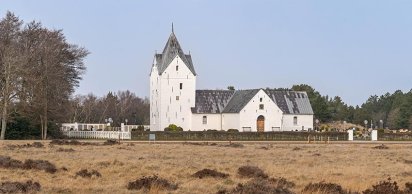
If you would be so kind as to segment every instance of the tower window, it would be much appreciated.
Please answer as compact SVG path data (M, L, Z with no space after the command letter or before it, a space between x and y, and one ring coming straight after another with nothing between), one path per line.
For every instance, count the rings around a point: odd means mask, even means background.
M178 71L179 67L180 66L176 66L176 71Z
M264 104L260 104L259 107L260 110L263 110L264 108Z
M260 102L264 101L263 100L263 98L260 98Z
M180 89L184 88L183 87L183 83L180 83Z
M176 100L178 101L179 100L179 96L176 96Z
M203 116L202 122L203 124L207 124L207 116Z

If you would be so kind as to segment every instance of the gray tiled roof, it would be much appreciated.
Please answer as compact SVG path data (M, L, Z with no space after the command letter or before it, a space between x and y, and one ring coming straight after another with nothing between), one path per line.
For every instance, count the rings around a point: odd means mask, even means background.
M240 112L253 97L258 93L259 89L254 89L250 90L240 90L236 91L231 99L225 108L224 107L223 113L236 113Z
M196 75L191 56L190 54L184 54L184 53L174 33L175 32L172 32L161 54L155 54L156 64L155 64L158 70L160 75L165 71L174 58L178 55L179 57L186 65L193 74Z
M308 97L306 93L307 92L295 91L286 91L270 90L266 89L265 91L269 96L285 114L313 114L313 111Z
M196 90L196 98L195 107L192 108L192 113L221 113L226 106L233 95L235 91L227 90Z
M239 90L235 91L227 90L196 90L196 98L195 107L192 108L192 113L239 113L254 96L258 93L260 89L253 89L249 90ZM288 91L270 90L266 89L265 92L277 105L281 109L284 114L314 114L308 97L306 92L294 91Z

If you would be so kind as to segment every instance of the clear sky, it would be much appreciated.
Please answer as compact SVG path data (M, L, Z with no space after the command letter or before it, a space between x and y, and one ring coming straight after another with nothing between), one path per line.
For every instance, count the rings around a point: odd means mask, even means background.
M48 28L63 29L68 41L86 47L91 53L86 59L87 71L76 93L81 94L93 93L101 96L108 92L128 89L143 97L149 95L149 74L155 51L162 50L171 31L171 23L174 23L175 32L185 52L191 52L197 74L197 89L224 89L231 84L237 89L290 87L294 84L307 83L325 95L333 96L338 95L350 105L362 104L372 94L382 94L400 89L406 92L412 88L412 1L408 0L385 1L381 0L348 0L342 1L320 0L260 0L226 0L180 0L176 1L166 0L135 1L129 0L118 1L86 0L0 0L0 14L3 18L8 9L27 22L33 20L41 21Z

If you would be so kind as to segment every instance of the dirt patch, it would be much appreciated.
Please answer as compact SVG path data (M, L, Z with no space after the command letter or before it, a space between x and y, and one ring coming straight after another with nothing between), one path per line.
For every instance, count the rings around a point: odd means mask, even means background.
M220 146L223 147L227 147L238 148L242 148L245 146L243 144L237 143L228 143L230 144L222 145Z
M330 183L320 182L318 183L311 183L305 186L305 187L302 191L303 194L319 193L338 194L346 194L351 193L346 191L339 185L334 183Z
M247 178L264 178L264 179L268 178L268 176L263 170L258 167L254 166L250 166L249 165L245 166L241 166L238 170L238 174L240 177Z
M183 145L191 145L202 146L206 146L210 145L206 142L184 142ZM217 145L216 143L215 145Z
M0 167L5 168L11 168L30 169L43 170L49 173L54 173L57 171L56 166L48 161L44 160L30 160L32 159L25 160L24 164L22 161L13 159L7 156L0 156Z
M116 140L114 139L107 139L109 140L105 140L107 141L102 144L104 145L115 145L120 143Z
M299 147L295 147L291 150L294 151L298 151L303 149Z
M283 178L277 179L272 178L270 179L255 178L253 179L252 179L246 183L242 184L238 184L237 187L231 190L222 190L218 191L218 194L234 194L243 193L247 194L251 193L256 194L292 194L293 192L289 190L296 185L292 182L290 182Z
M64 148L59 148L55 151L60 152L74 152L75 150L71 148L66 148L68 149Z
M29 148L44 148L44 145L40 142L35 142L31 144L29 143L21 145L7 145L7 148L12 150L14 149Z
M373 147L375 149L389 149L389 147L383 144Z
M368 189L364 191L363 190L363 194L398 194L407 193L400 190L399 191L399 187L395 181L392 182L390 178L387 179L387 180L379 182L378 184L371 186L373 187Z
M4 182L0 184L0 193L34 193L40 191L41 187L41 185L37 182L28 181L26 182Z
M412 164L412 160L406 160L405 158L404 163L407 164Z
M192 176L200 179L207 177L218 178L227 178L229 175L228 174L219 172L215 170L208 169L204 169L202 170L201 170L193 174Z
M82 145L84 144L76 140L71 140L59 139L55 139L51 141L50 144L51 145Z
M87 169L83 169L81 170L76 173L76 177L81 176L79 177L88 178L92 178L93 176L96 177L100 177L102 176L101 173L100 173L96 170L91 170L90 173Z
M127 188L129 190L142 190L140 189L149 190L155 188L161 190L176 190L178 187L178 185L167 180L159 177L155 175L154 176L144 177L128 183Z

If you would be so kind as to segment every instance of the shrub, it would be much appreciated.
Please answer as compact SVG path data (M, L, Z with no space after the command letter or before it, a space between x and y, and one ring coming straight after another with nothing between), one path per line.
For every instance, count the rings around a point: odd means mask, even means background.
M398 186L396 181L392 182L390 178L387 179L387 180L379 182L378 184L371 186L373 187L368 189L364 191L363 190L363 194L400 194L404 193L400 190L399 191L399 186Z
M169 126L164 129L164 131L175 132L183 131L183 128L174 124L170 124Z
M138 190L142 189L149 190L152 188L156 188L164 190L176 190L178 187L178 185L174 183L172 183L165 179L159 177L155 175L154 176L144 177L128 183L127 188L129 190Z
M202 170L201 170L192 175L194 177L201 179L206 177L221 178L226 178L230 175L223 173L219 172L215 170L208 169L204 169Z
M249 178L268 178L268 176L263 170L258 167L254 166L250 166L249 165L245 166L241 166L238 170L238 174L242 177Z
M85 178L92 178L93 176L97 177L101 177L102 175L96 170L91 170L90 173L87 169L83 169L81 170L76 173L76 177L79 176Z
M56 166L48 161L44 160L35 160L27 159L29 160L25 160L23 167L25 169L32 169L43 170L49 173L55 173L57 171Z
M320 182L318 183L311 183L305 186L305 187L302 191L302 193L325 193L342 194L347 194L348 192L344 190L343 189L340 185L334 183L330 183Z
M277 179L270 178L272 179L253 178L255 179L252 179L246 183L242 184L238 184L236 188L235 188L230 191L222 190L218 191L219 194L235 194L242 193L247 194L251 193L256 194L292 194L293 192L288 190L296 185L292 182L290 182L283 178Z
M137 129L143 131L144 131L144 126L143 125L139 125Z
M237 129L228 129L227 132L239 132L239 130Z
M37 182L28 181L26 182L4 182L0 184L0 193L34 193L41 190L41 185Z

